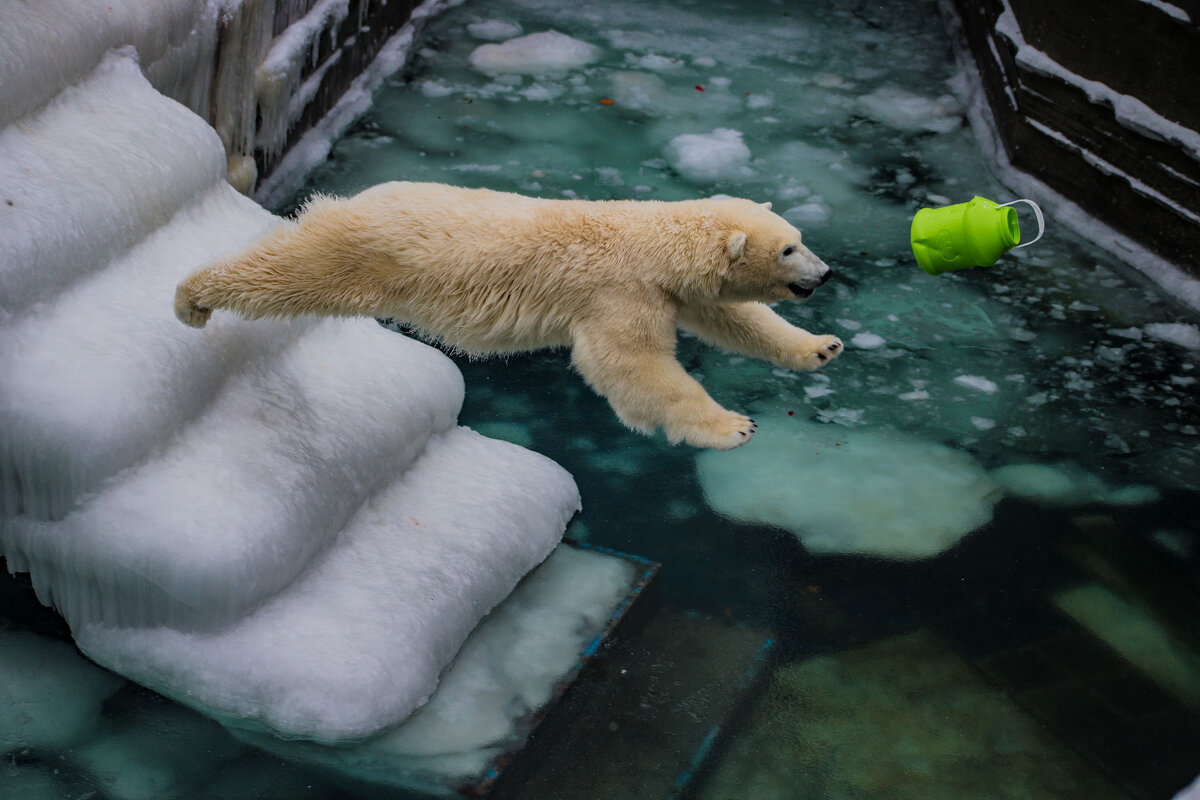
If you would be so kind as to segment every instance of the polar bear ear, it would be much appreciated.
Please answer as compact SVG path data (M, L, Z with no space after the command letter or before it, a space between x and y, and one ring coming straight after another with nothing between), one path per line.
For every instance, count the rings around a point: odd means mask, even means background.
M747 234L742 231L733 231L729 236L726 242L727 252L731 261L735 261L742 257L747 239Z
M759 204L767 210L771 210L772 208L772 202L769 201Z

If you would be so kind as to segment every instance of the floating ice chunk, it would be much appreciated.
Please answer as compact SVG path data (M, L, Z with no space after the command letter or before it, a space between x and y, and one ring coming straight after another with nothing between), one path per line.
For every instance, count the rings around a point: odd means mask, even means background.
M897 434L838 428L786 418L757 416L760 432L748 445L729 452L702 452L697 459L699 477L708 504L722 514L740 521L778 526L794 532L810 551L825 553L858 553L898 559L921 558L936 555L988 521L1000 493L995 483L970 455L933 442Z
M719 128L707 134L681 134L670 141L662 151L669 164L684 178L695 183L710 183L747 177L753 174L748 165L752 154L743 141L741 132L726 128Z
M761 94L751 94L746 99L746 105L748 109L757 110L772 107L775 103L775 98L770 94L765 93Z
M1137 327L1131 327L1122 329L1110 329L1106 332L1110 335L1132 340L1139 341L1143 339L1143 330Z
M560 84L550 83L536 83L518 92L520 96L529 101L542 102L552 101L558 99L567 91L566 87Z
M638 55L627 53L625 58L627 63L631 66L638 69L645 69L658 72L669 72L681 69L684 63L681 58L661 56L653 53Z
M611 95L617 107L623 110L632 110L649 116L670 118L693 117L708 120L734 110L741 104L729 91L729 82L714 78L705 92L698 92L690 84L686 86L670 85L657 75L645 72L619 71L611 76L612 87Z
M511 592L518 581L554 549L570 516L579 508L579 494L570 476L549 458L454 427L430 439L420 459L362 506L313 564L257 609L220 631L188 632L166 628L111 626L98 621L77 628L78 643L88 655L148 686L241 727L260 725L288 736L330 741L362 738L400 722L430 697L442 672L481 617ZM390 354L424 376L428 358L413 364L411 352ZM171 546L185 561L196 545L172 539ZM343 361L357 361L358 350L342 349ZM249 571L257 581L272 574L269 568ZM385 394L377 387L365 390L382 403Z
M992 419L976 416L972 416L970 419L972 424L980 431L986 431L994 429L996 426L996 421Z
M12 752L28 749L65 750L89 737L99 722L102 702L124 684L122 680L88 662L71 644L26 632L0 628L0 673L5 677L0 683L0 751Z
M786 209L781 215L787 220L798 227L802 227L806 225L821 225L828 222L833 214L829 205L820 201L813 201Z
M1200 350L1200 328L1194 325L1183 323L1152 323L1144 326L1145 334L1156 340L1165 341L1190 350Z
M981 376L967 375L961 375L954 378L954 383L967 388L987 394L992 394L998 391L998 385L994 382Z
M423 80L419 85L419 89L424 96L431 98L439 98L451 95L458 91L456 88L438 79Z
M552 30L507 40L500 44L486 44L479 47L469 56L468 63L477 70L490 74L559 74L588 65L598 60L602 54L601 48Z
M217 133L194 114L155 91L140 72L132 54L126 50L112 53L85 79L27 120L0 130L0 185L4 185L4 223L0 228L0 316L45 299L70 282L103 267L110 259L160 226L195 195L225 177L226 161Z
M992 477L1011 495L1050 506L1074 506L1096 503L1121 506L1142 505L1156 501L1159 497L1158 490L1151 486L1137 485L1110 487L1099 477L1072 463L1054 465L1035 463L1007 465L993 470Z
M861 349L875 349L883 346L887 342L884 338L876 334L866 331L855 334L850 343L855 347Z
M524 31L518 23L495 19L490 19L482 21L471 23L466 26L469 34L476 39L495 42L507 40L519 36Z
M817 412L817 416L822 422L835 424L847 427L854 427L862 423L863 418L865 414L865 409L837 408L833 409L822 409Z
M858 98L858 105L874 120L907 131L928 131L938 133L949 133L962 125L962 105L951 95L944 95L934 100L894 86L885 86Z
M623 109L627 109L655 115L666 114L678 110L678 100L667 87L665 82L657 76L640 72L619 71L612 75L612 96L616 105Z
M234 378L200 419L173 438L155 458L121 474L117 481L59 522L42 522L19 516L8 524L0 541L11 568L30 572L40 600L59 609L77 635L82 624L139 625L169 624L188 629L209 629L230 622L290 583L316 553L327 547L363 497L413 462L431 434L453 426L463 395L463 378L451 361L434 349L386 330L372 320L326 321L282 353Z

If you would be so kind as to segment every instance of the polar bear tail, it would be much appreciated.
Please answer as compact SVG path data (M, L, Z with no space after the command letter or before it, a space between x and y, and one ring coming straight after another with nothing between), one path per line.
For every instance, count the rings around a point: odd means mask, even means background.
M213 309L201 305L196 302L193 289L186 280L178 285L176 293L174 307L176 317L185 324L195 328L204 328L212 314Z

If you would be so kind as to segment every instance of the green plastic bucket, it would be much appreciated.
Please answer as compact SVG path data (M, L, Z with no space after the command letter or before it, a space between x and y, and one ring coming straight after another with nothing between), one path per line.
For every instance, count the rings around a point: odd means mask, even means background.
M1019 202L1029 203L1036 210L1039 226L1039 234L1029 245L1041 238L1044 224L1040 210L1032 201L1020 200L1001 205L982 197L977 196L968 202L939 208L921 209L914 217L910 231L913 254L921 268L930 275L937 275L946 271L993 264L1006 251L1020 245L1021 235L1017 212L1012 206Z

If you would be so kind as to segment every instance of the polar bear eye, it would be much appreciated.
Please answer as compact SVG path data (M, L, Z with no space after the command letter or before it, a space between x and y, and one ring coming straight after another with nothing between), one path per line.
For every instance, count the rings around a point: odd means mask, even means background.
M790 256L795 253L796 248L793 246L788 246L783 249L781 256L786 257Z

